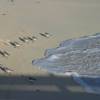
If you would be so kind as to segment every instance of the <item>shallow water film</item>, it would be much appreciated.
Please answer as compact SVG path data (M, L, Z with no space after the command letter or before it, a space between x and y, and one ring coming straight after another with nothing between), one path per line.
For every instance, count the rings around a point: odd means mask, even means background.
M91 36L79 37L81 38L67 40L60 43L59 47L58 47L51 49L46 50L44 56L45 54L45 57L40 59L35 60L34 59L32 63L36 65L41 69L43 70L44 69L51 73L62 74L66 74L66 76L69 72L71 76L72 75L74 80L75 80L80 84L84 86L88 92L99 93L100 93L100 85L98 85L100 82L100 33L97 33Z

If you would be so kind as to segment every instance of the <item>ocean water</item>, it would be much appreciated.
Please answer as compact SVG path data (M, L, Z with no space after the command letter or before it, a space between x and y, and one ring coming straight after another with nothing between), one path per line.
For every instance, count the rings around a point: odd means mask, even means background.
M71 75L75 81L81 85L85 88L86 92L93 93L100 93L100 33L96 33L96 34L90 36L86 36L75 39L66 40L60 43L58 47L50 49L47 49L44 54L46 56L43 58L37 59L32 61L33 66L34 65L36 65L42 70L46 70L50 73L59 74L67 75Z

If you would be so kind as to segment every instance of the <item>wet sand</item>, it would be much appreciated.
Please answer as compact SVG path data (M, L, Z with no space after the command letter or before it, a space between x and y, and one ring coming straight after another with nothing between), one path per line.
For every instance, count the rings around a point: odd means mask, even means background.
M77 0L44 0L40 1L34 0L1 0L0 3L0 40L2 40L6 42L11 41L16 41L21 44L21 46L16 48L10 45L6 45L0 41L0 50L6 50L11 55L7 57L2 57L4 56L0 55L0 63L14 70L11 74L7 74L4 72L0 71L1 78L0 83L0 100L23 100L21 99L28 100L34 99L39 100L43 98L43 99L54 100L58 99L61 100L61 99L66 100L67 97L71 100L83 98L84 99L99 100L100 96L91 94L85 93L84 89L77 84L72 80L72 78L64 76L59 76L51 75L44 71L41 71L34 66L32 64L32 60L35 59L40 58L44 55L44 51L48 48L56 47L61 41L72 38L76 38L81 36L93 34L97 32L100 32L100 27L99 29L100 24L99 19L100 15L99 10L100 12L100 4L99 0L93 1L95 0L80 0L80 2ZM24 43L17 38L19 37L28 36L32 36L32 35L36 36L38 38L35 42L29 41L28 43ZM38 34L40 32L48 32L53 34L48 38L42 36ZM29 76L35 77L37 80L30 82L28 79Z

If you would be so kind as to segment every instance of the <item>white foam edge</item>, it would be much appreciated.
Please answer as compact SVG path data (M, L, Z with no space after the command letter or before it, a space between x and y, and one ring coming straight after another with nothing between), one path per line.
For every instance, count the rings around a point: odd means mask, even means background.
M85 91L89 93L95 93L95 91L85 82L81 79L79 74L76 72L66 72L65 75L70 76L72 76L75 82L76 82L85 88Z

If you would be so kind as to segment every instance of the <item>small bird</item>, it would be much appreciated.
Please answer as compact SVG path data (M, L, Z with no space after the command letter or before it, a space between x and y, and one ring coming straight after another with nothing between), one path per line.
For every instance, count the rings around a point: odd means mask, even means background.
M42 35L40 36L47 37L45 34L41 33L38 34Z
M7 51L3 51L5 55L9 56L10 55Z
M0 54L3 56L5 56L3 52L0 50Z
M14 47L19 47L21 45L17 42L8 42Z
M28 36L27 39L31 41L34 41L34 39Z
M50 35L50 34L46 32L47 33L39 33L41 36L46 37L48 38Z
M34 41L37 40L37 37L33 36L32 37Z
M0 54L4 57L6 57L10 55L7 51L1 51L0 49Z
M15 42L17 48L18 47L21 45L19 43L15 41L14 44Z
M21 38L23 37L19 37L19 39L23 42L28 42L28 39L25 37Z
M8 69L10 68L4 67L1 63L0 65L0 69L5 72L10 73L14 70Z

